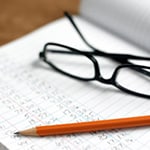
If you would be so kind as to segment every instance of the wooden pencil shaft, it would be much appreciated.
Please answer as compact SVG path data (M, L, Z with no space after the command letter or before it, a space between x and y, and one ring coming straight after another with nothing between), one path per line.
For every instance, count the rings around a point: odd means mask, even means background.
M150 116L139 116L141 117L123 118L117 119L103 120L87 122L73 123L68 124L64 124L45 126L40 126L32 129L24 130L26 131L21 131L20 134L25 135L41 136L58 135L67 134L78 133L91 132L96 131L107 130L123 128L127 128L145 126L150 126Z

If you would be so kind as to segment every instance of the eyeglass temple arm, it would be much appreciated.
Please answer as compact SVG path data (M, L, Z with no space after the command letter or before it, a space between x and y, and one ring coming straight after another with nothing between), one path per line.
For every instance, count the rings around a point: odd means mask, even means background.
M68 12L64 12L64 14L68 19L71 23L81 38L86 45L94 50L98 50L90 44L89 43L84 37L78 28L70 14ZM101 51L99 52L103 53L105 52Z
M89 47L94 50L95 53L93 53L97 55L97 56L101 55L99 56L109 56L107 55L111 56L111 54L109 55L108 53L104 52L101 50L97 49L90 44L84 37L75 23L72 17L68 12L64 12L64 14L68 19L75 29L85 44ZM117 57L114 57L114 59L116 61L118 61L118 60L119 59L115 59ZM120 62L122 63L124 62L119 61Z
M89 43L84 37L78 28L74 21L72 17L68 12L64 12L64 14L69 20L79 35L86 45L93 49L95 51L92 53L93 52L88 52L86 53L91 53L95 55L99 56L103 56L107 57L105 56L112 58L117 61L121 62L122 64L121 59L131 59L146 60L150 60L150 58L146 57L135 56L126 54L119 54L109 53L103 52L103 51L98 49L94 47L90 44ZM126 61L127 63L127 60Z
M74 21L72 17L68 12L64 12L64 14L68 19L75 29L85 44L89 47L95 51L93 52L88 52L86 53L91 53L98 56L111 56L111 54L104 52L103 51L96 48L91 45L84 37L78 28ZM116 57L115 55L114 59L115 61L118 61L118 59L115 59ZM123 63L120 61L119 61L119 62Z
M103 53L103 54L96 51L97 52L82 51L82 53L83 53L96 56L101 56L110 58L119 59L126 59L141 60L150 60L150 57L137 56L126 54L119 54L115 53L117 54L113 53ZM47 49L47 52L57 53L62 54L77 55L83 55L77 52L70 51L58 50Z

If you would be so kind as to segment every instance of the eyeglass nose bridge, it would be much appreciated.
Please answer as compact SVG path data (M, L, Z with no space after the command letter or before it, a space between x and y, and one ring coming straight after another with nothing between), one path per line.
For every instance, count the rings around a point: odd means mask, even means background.
M97 79L96 77L96 80L102 83L107 84L114 84L114 80L111 78L106 79L104 78L100 75Z
M102 83L107 84L114 84L114 80L113 76L110 78L106 79L102 77L100 68L98 63L96 59L94 59L96 58L91 55L88 55L88 59L89 57L92 62L93 62L95 70L95 80L96 80Z

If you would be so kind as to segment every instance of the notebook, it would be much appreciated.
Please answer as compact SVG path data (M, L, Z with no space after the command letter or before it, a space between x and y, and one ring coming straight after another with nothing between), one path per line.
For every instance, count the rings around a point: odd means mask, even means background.
M149 140L150 134L150 128L146 127L106 131L88 133L86 134L74 134L61 136L39 137L26 137L14 135L14 132L41 125L66 123L107 119L124 117L128 117L146 115L150 115L150 104L149 100L133 96L126 94L111 86L105 85L95 82L83 82L72 79L60 74L39 60L39 53L46 42L55 42L64 44L81 49L81 50L87 48L80 39L66 18L62 18L39 29L19 39L1 47L0 50L0 118L0 142L9 149L14 150L18 150L22 149L27 150L36 150L59 149L67 150L80 149L84 150L97 149L118 150L127 149L131 150L136 149L150 150L150 144ZM82 32L87 39L93 45L98 48L108 52L129 53L138 55L149 56L149 52L126 41L106 30L78 16L74 16L74 18ZM102 74L107 77L112 73L107 71L111 68L115 68L117 65L110 60L101 60Z

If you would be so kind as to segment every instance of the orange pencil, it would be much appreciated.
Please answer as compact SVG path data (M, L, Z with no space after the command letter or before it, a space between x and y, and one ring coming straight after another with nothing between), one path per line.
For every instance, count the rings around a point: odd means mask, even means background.
M80 133L91 132L96 131L107 130L116 129L127 128L145 126L150 126L150 116L137 116L139 117L124 118L105 120L94 121L86 122L75 123L63 124L56 125L42 126L41 126L29 129L22 131L17 132L14 134L19 134L27 136L42 136L59 135L67 134Z

